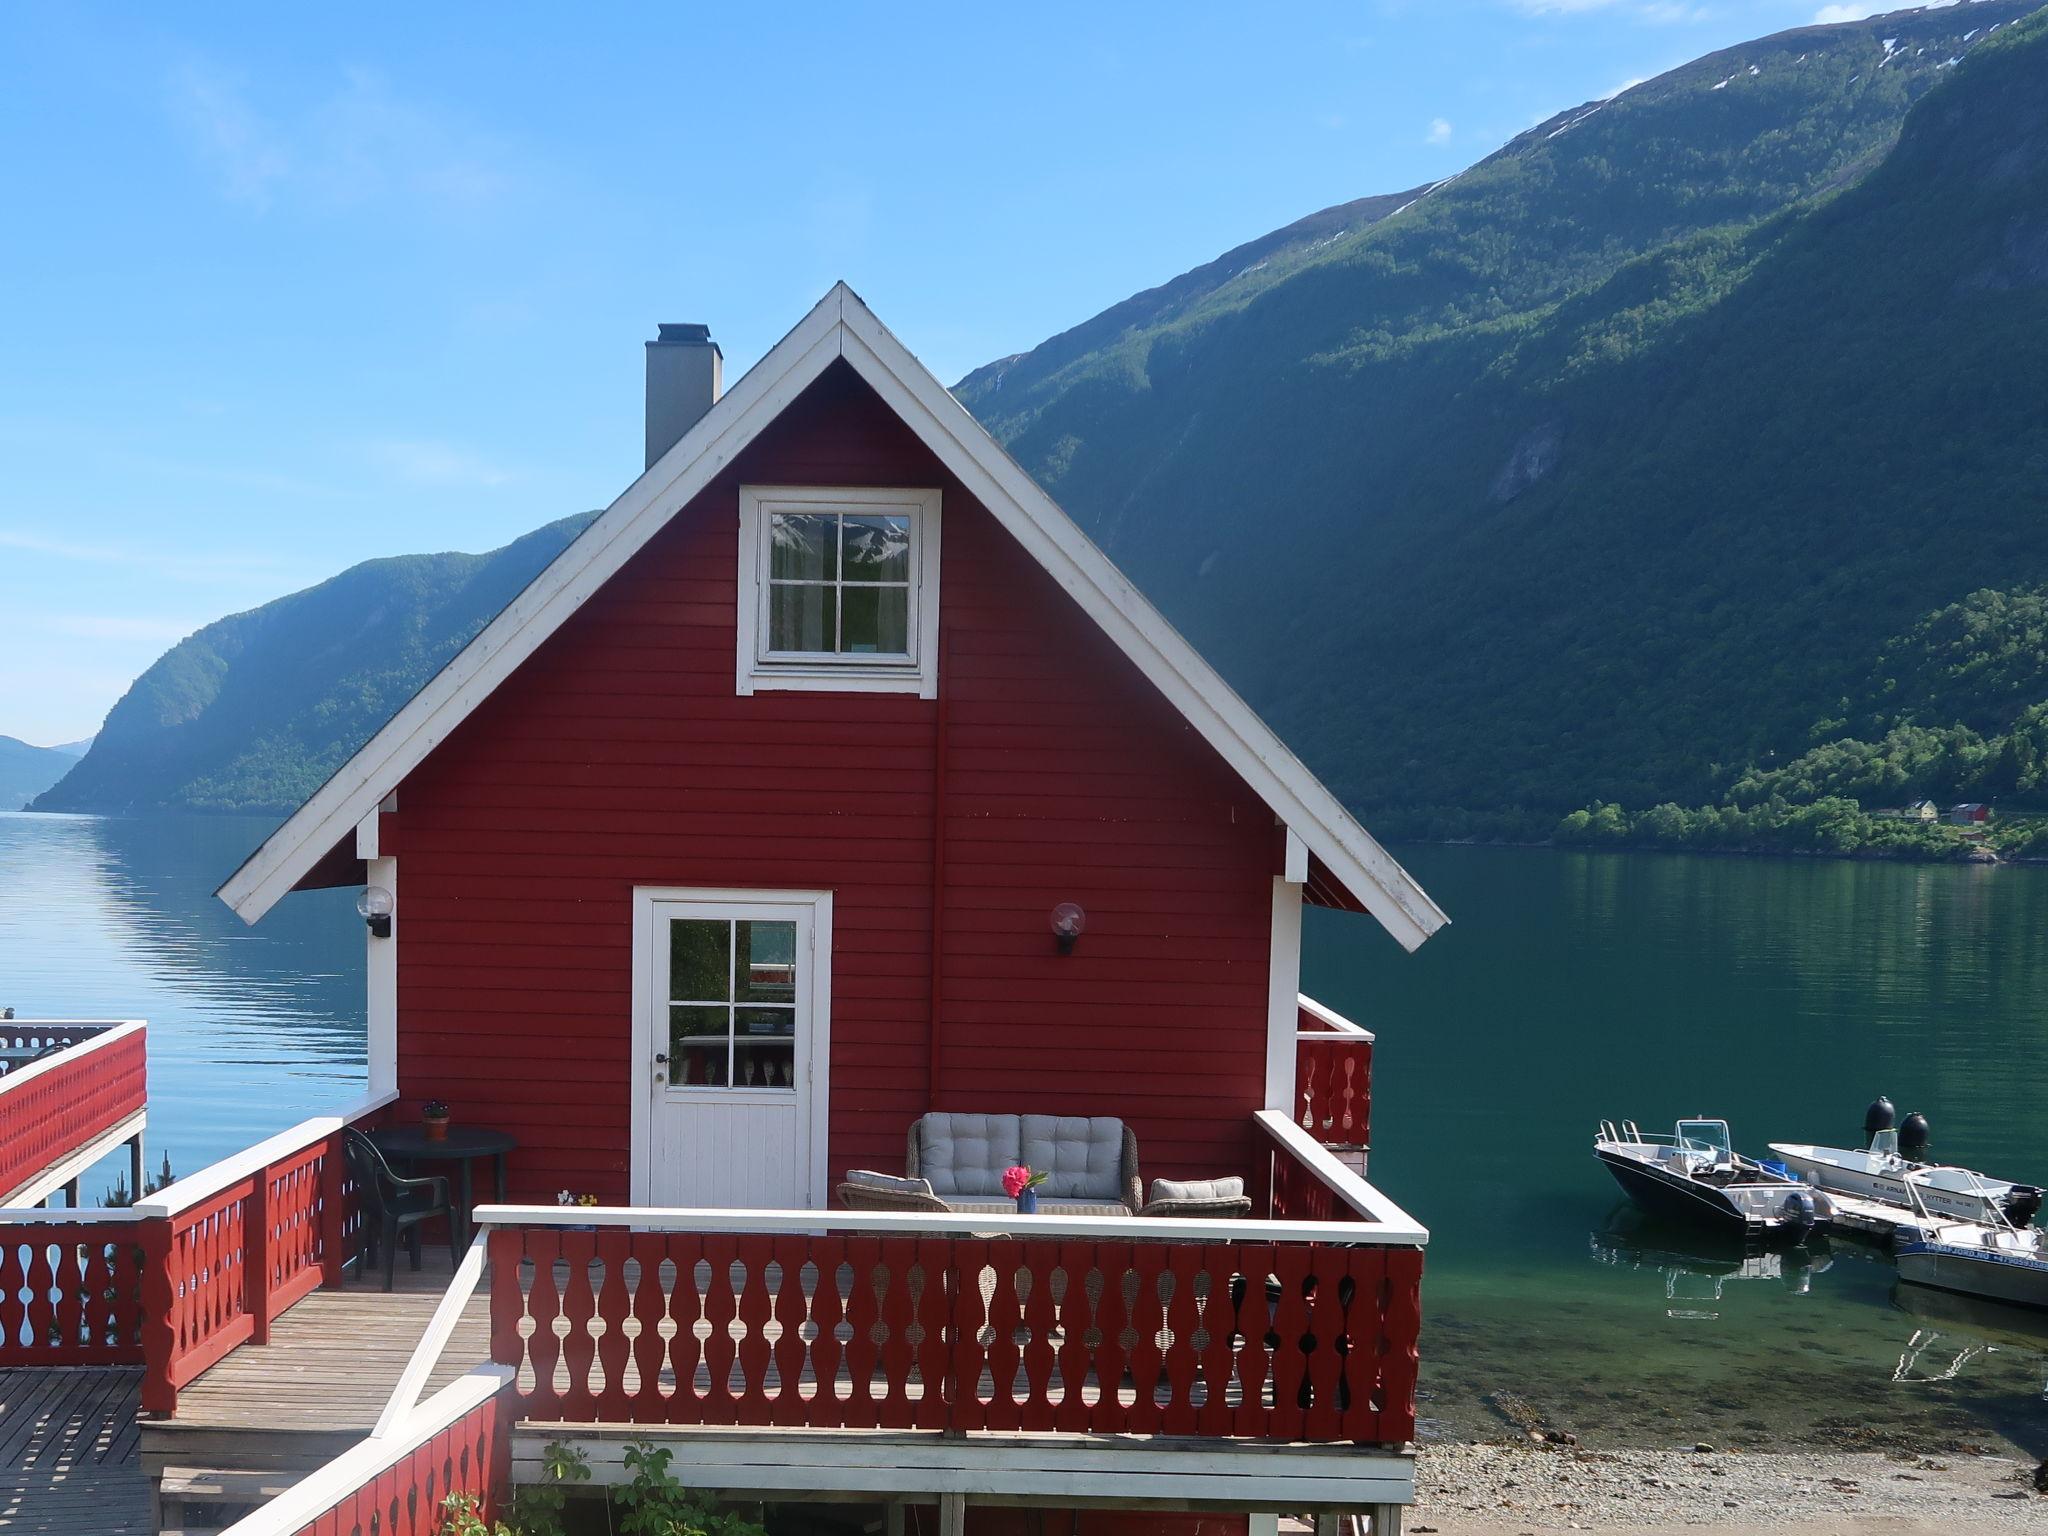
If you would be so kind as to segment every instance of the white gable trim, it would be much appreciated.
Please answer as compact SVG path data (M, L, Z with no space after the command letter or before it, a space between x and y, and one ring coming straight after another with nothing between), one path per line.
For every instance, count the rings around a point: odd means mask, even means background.
M1273 812L1404 947L1414 949L1448 920L1438 907L956 400L895 338L842 282L408 703L222 886L219 895L247 922L258 920L524 660L832 362L842 355L981 503L1072 596Z

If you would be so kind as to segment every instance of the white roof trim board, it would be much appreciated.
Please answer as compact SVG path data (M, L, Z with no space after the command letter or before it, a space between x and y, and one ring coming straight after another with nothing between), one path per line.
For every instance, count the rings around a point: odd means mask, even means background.
M1276 815L1405 948L1413 949L1448 921L1444 913L961 405L890 333L851 289L841 282L249 857L217 894L252 924L353 830L441 741L836 359L843 357L1040 565L1047 570Z

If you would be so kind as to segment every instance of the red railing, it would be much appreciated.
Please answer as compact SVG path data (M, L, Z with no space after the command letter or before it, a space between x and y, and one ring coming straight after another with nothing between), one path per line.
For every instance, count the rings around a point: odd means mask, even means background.
M444 1501L452 1494L468 1494L478 1500L480 1516L487 1524L496 1513L509 1470L509 1441L498 1398L490 1398L469 1409L463 1415L372 1472L367 1467L354 1487L339 1495L326 1510L290 1528L293 1536L354 1536L375 1531L380 1536L437 1536L445 1527Z
M143 1362L141 1330L144 1254L140 1224L107 1212L105 1220L70 1221L59 1215L0 1226L0 1366L134 1365Z
M829 1231L848 1222L815 1216L809 1230L744 1233L505 1227L491 1233L493 1359L516 1370L513 1397L520 1416L545 1421L966 1430L1052 1430L1395 1444L1412 1438L1421 1254L1417 1248L1258 1240L1175 1241L1163 1222L1157 1236L1009 1238Z
M510 1438L504 1391L506 1372L488 1367L470 1373L415 1408L388 1433L373 1434L228 1528L224 1536L438 1536L446 1527L445 1501L452 1495L469 1494L486 1525L500 1512L510 1474Z
M152 1413L174 1414L178 1390L244 1342L267 1343L271 1323L286 1309L321 1284L338 1284L360 1224L353 1185L346 1175L342 1133L350 1118L326 1117L295 1128L168 1188L138 1210L152 1219L143 1228L146 1249L143 1407Z
M1374 1035L1304 996L1300 998L1296 1042L1296 1123L1324 1145L1364 1148L1370 1146L1371 1077Z
M10 1068L0 1078L0 1205L28 1191L42 1175L144 1110L146 1103L146 1052L144 1027L141 1023L63 1025L12 1023L5 1056L16 1057L45 1043L56 1048Z

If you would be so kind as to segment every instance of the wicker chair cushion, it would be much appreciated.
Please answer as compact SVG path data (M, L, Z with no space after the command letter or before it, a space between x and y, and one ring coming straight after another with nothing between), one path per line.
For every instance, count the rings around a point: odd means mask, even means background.
M1240 1175L1214 1179L1182 1181L1159 1178L1152 1181L1149 1203L1176 1202L1210 1202L1244 1198L1244 1180Z
M932 1184L926 1178L896 1176L870 1170L853 1169L846 1172L845 1183L892 1193L930 1195L935 1193Z

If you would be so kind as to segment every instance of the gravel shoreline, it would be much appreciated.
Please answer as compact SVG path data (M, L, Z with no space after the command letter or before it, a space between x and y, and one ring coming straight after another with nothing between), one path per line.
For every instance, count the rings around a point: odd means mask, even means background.
M1668 1531L1703 1536L1784 1532L1788 1536L1901 1536L2016 1530L2048 1532L2048 1497L2036 1492L2034 1466L2005 1456L1637 1450L1597 1450L1568 1445L1438 1444L1423 1447L1417 1461L1416 1502L1404 1526L1404 1536L1520 1536L1586 1530L1647 1536Z

